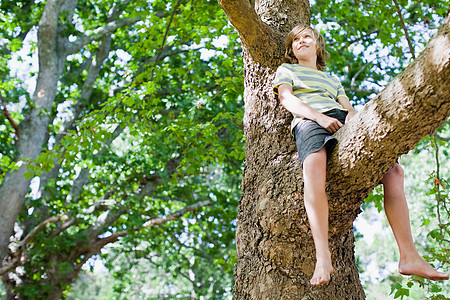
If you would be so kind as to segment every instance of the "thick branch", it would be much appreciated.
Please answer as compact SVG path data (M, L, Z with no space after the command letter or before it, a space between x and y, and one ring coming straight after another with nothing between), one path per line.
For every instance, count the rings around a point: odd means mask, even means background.
M274 55L273 51L278 49L272 46L274 40L282 42L284 38L281 33L276 33L266 24L262 21L260 17L252 6L250 1L246 0L219 0L219 4L225 12L233 26L236 28L241 38L243 46L249 53L253 60L261 63L265 63L267 59L266 58Z
M40 55L39 58L40 63L42 63L42 60L46 58L53 58L53 56L47 55L53 51L54 51L56 45L52 45L52 42L55 42L57 38L57 29L58 17L60 10L57 0L50 0L46 2L45 8L39 23L38 38L38 45L40 53L45 51L44 55ZM47 48L44 47L47 46Z
M348 230L351 226L360 204L374 186L376 186L389 167L393 165L400 155L407 153L425 136L432 133L444 123L450 114L450 93L448 87L450 83L450 29L449 18L447 18L437 34L414 62L410 65L370 102L336 134L340 144L330 160L327 178L333 178L333 182L329 184L328 189L331 196L330 209L342 217L329 219L344 221L349 227L336 224L329 227L336 231ZM345 199L346 207L342 206L341 199Z

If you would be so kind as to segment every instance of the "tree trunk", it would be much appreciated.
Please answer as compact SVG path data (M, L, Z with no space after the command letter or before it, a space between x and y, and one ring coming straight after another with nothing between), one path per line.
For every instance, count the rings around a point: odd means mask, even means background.
M440 31L416 61L412 64L345 126L338 132L337 137L340 142L329 163L327 189L330 211L330 248L335 269L330 282L324 286L313 287L308 283L314 271L315 259L315 250L303 201L302 173L294 142L289 132L290 116L281 106L272 91L272 83L276 69L280 65L284 50L284 35L298 23L309 24L309 4L305 1L261 1L256 3L255 9L245 0L221 0L220 4L241 36L244 51L245 71L245 105L244 127L247 145L246 164L242 184L242 197L239 204L238 225L236 236L237 262L235 273L234 299L364 299L365 295L361 285L354 257L354 240L352 223L360 211L359 206L398 157L412 149L421 138L435 131L446 119L450 113L450 92L448 88L450 82L449 23L447 19Z
M58 34L58 16L62 4L56 0L47 2L39 24L38 37L39 61L39 70L36 88L33 97L33 107L19 126L20 130L20 134L18 138L18 159L32 160L36 159L41 152L41 148L47 136L47 127L51 121L50 114L51 108L56 94L58 81L62 72L66 55L61 47L61 43ZM2 262L7 253L9 241L17 217L29 188L30 179L25 179L24 175L27 171L27 167L24 163L19 169L6 174L0 186L0 211L2 211L2 218L0 218L0 262Z

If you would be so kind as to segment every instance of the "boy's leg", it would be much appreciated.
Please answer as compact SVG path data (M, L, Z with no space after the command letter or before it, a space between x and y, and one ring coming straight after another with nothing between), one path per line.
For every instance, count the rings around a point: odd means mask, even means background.
M332 266L331 257L328 244L328 202L326 196L325 189L326 171L327 155L324 147L318 151L307 156L303 163L304 197L305 208L308 216L315 246L317 260L313 277L309 282L313 285L319 285L328 282L331 274L334 270Z
M385 175L382 180L384 192L384 202L385 212L393 232L399 248L400 253L399 272L404 275L417 275L421 277L433 280L445 280L449 278L447 274L439 272L436 270L419 255L413 241L410 225L409 213L405 196L403 183L404 177L403 171L400 165L396 163L393 167L391 167Z

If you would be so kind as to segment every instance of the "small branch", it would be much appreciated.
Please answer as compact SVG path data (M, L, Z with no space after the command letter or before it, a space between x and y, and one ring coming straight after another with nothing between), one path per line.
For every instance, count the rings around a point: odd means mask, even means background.
M154 75L154 71L157 64L162 53L163 52L166 41L170 27L171 24L173 20L175 14L182 0L178 0L174 7L168 23L166 27L166 30L163 39L162 44L159 49L157 56L156 56L154 64L152 68L150 77L149 81L152 81Z
M61 227L54 230L49 234L49 237L53 237L58 235L66 230L70 227L78 224L78 220L76 219L72 219L62 224Z
M4 98L2 96L1 98L3 109L2 108L3 114L7 120L8 120L15 131L17 137L20 137L20 130L18 126L13 119L8 111L6 106L6 102Z
M22 248L28 244L33 237L48 224L50 223L54 223L58 222L61 218L62 217L58 217L54 216L47 219L41 223L31 230L29 234L25 237L19 245L19 250L22 246Z
M212 200L205 200L186 207L164 218L153 219L143 224L142 228L146 228L165 223L172 220L178 219L185 214L198 208L210 205L212 204Z
M154 219L145 223L141 228L134 227L133 230L138 231L150 227L163 224L170 221L178 219L188 212L194 211L194 210L204 206L212 205L212 200L205 200L186 207L166 217ZM119 238L128 234L128 230L124 230L115 233L108 237L99 239L95 242L90 244L91 245L87 251L87 253L84 253L84 258L77 265L79 268L93 255L97 253L107 244L115 242Z
M167 202L172 201L176 201L184 203L186 203L189 201L187 200L182 198L176 197L163 196L155 195L149 195L150 197L159 199L167 201Z
M168 222L174 220L181 218L185 214L195 210L202 207L207 206L212 204L212 200L205 200L185 207L166 217L158 218L153 219L143 224L141 228L134 227L133 230L139 230L163 224ZM108 243L116 241L120 237L124 236L128 234L128 230L122 230L124 231L117 232L108 237L98 240L101 242L102 246Z
M406 26L403 19L400 7L397 1L398 0L393 0L396 7L397 11L400 21L402 27L406 37L411 54L412 54L412 58L415 59L415 54L414 49L411 42Z
M0 270L0 276L3 275L12 270L21 264L22 253L27 245L36 234L44 228L47 224L51 223L55 223L59 221L61 217L58 217L54 216L47 219L32 229L28 235L20 242L15 253L12 254L13 258L11 262L7 265L1 267Z
M97 40L108 34L112 33L118 29L124 27L131 25L141 20L137 18L135 19L124 19L113 21L92 31L86 31L85 35L79 38L74 42L70 43L68 46L67 54L72 54L77 52L81 50L85 46L95 40Z
M362 73L369 64L371 64L371 62L367 62L363 67L358 70L351 80L351 87L355 87L356 83L356 79L358 76L358 75Z
M169 57L182 53L184 53L192 51L197 51L204 48L205 47L200 47L189 49L184 49L172 50L172 46L163 46L165 47L161 48L157 56L153 56L147 59L142 63L140 65L137 71L135 72L134 77L136 77L146 69L144 68L152 62L154 63L153 69L154 71L155 65L158 61L167 57Z

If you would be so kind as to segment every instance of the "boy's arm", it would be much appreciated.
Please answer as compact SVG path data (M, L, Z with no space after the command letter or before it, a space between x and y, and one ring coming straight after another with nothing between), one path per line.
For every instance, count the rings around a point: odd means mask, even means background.
M339 96L337 100L338 102L343 108L347 109L348 113L346 118L346 122L352 118L357 112L352 106L350 102L348 97L344 96Z
M295 96L293 95L292 86L288 84L282 84L278 86L278 91L280 102L286 109L295 115L309 119L314 121L331 133L335 132L344 125L340 121L334 118L325 115L315 110Z

